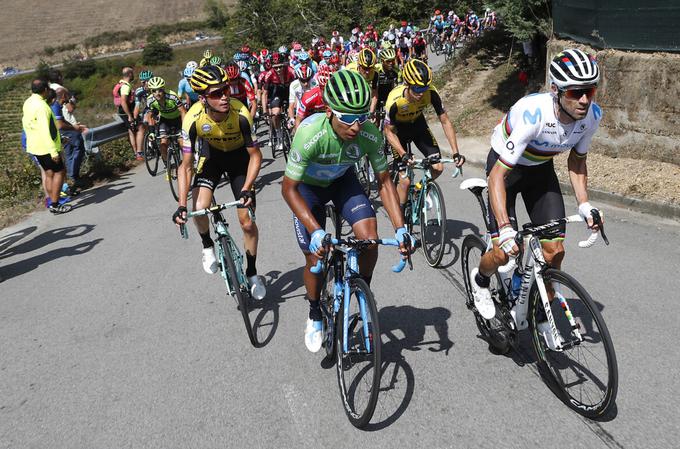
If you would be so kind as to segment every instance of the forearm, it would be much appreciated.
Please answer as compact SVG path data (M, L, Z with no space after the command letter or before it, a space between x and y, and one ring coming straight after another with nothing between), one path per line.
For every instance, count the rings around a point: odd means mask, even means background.
M401 143L398 137L394 131L393 125L386 125L385 128L385 135L388 142L392 148L400 155L398 156L403 156L406 152Z
M577 157L576 157L572 151L568 159L568 168L570 181L575 194L575 196L579 205L588 201L587 184L587 179L588 177L586 159Z
M454 128L446 112L445 112L439 116L440 122L453 153L455 154L459 152L456 133Z
M389 177L389 173L388 171L377 174L379 185L379 194L382 202L387 212L393 226L395 230L404 226L404 218L401 210L397 193L394 185Z
M182 162L178 171L179 206L187 207L187 199L190 187L189 184L192 176L193 166L193 153L183 153Z
M370 113L374 113L376 109L378 101L377 89L373 88L375 89L372 89L372 96L370 105L369 110Z
M130 111L130 107L128 102L128 98L127 96L123 96L121 99L121 106L124 112L127 116L132 116L132 112Z
M262 156L261 152L258 147L253 146L253 147L248 148L250 159L247 170L246 179L244 183L243 190L251 190L253 187L259 173L261 166Z

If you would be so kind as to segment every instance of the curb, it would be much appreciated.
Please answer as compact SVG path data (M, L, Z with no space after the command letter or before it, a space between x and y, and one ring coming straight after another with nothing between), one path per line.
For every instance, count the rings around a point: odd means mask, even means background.
M588 188L588 194L590 198L600 201L613 206L625 208L637 212L650 214L665 218L676 219L680 219L680 206L664 203L660 203L647 200L627 197L611 192ZM486 164L486 159L479 159L475 157L466 158L466 164L479 168L484 169ZM573 195L573 190L570 184L560 181L560 186L563 192L563 196L569 195ZM448 151L441 151L450 157L452 153Z

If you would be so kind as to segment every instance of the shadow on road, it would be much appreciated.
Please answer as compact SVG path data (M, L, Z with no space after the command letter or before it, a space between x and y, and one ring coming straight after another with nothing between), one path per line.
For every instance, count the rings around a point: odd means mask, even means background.
M31 226L18 231L0 238L0 258L7 257L8 255L3 253L4 250L10 247L20 240L24 238L35 231L38 228L35 226Z
M457 263L460 255L460 245L455 244L454 241L457 240L462 241L463 236L467 234L464 230L469 230L474 234L479 235L479 228L474 224L469 222L451 219L447 219L447 229L446 240L444 243L444 255L438 268L448 268Z
M90 232L94 229L95 225L85 224L72 226L53 229L42 233L36 236L32 239L15 246L10 246L34 231L38 227L32 226L5 237L0 241L0 259L27 253L43 248L48 245L62 240L79 237ZM6 251L2 252L5 248L9 248Z
M89 190L82 193L77 197L77 201L74 201L74 208L78 208L93 204L98 204L106 201L122 193L127 190L134 188L131 182L127 181L116 181L116 182L105 184L95 189Z
M263 188L270 185L279 180L283 178L284 171L279 170L277 171L273 171L260 176L255 184L256 193L261 192Z
M381 387L375 412L372 421L365 429L369 431L381 430L396 422L408 407L413 395L415 384L413 371L403 354L403 350L412 351L419 351L426 347L430 352L443 352L446 356L454 345L449 336L447 319L452 315L448 309L440 307L429 309L423 309L411 306L389 306L382 308L379 312L381 332L383 339L382 349ZM425 340L426 329L431 326L439 338L435 340Z

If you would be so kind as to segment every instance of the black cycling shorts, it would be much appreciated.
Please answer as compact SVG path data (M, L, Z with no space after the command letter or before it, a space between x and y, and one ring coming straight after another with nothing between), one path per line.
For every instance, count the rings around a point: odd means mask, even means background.
M60 154L59 162L55 162L52 158L50 154L46 154L44 155L34 155L38 162L41 167L45 170L49 170L55 172L60 172L66 169L63 160L63 155Z
M225 171L229 177L231 189L235 199L238 199L245 183L250 159L249 153L245 147L235 150L227 152L218 150L211 150L208 145L202 145L199 155L196 174L194 178L193 188L200 187L207 188L214 192L218 185ZM255 198L253 195L253 209L255 206Z
M437 142L430 129L425 118L422 114L412 123L402 123L398 122L394 123L396 129L396 133L403 148L406 150L408 143L413 142L423 155L424 157L428 157L436 155L441 156L441 152Z
M558 179L554 169L553 160L538 165L532 166L515 165L505 179L507 212L514 230L518 229L516 214L516 201L517 193L521 194L531 221L535 225L545 224L550 221L565 217L565 207ZM489 218L491 238L498 238L498 226L491 208L487 190L487 196L486 200ZM492 148L487 156L486 169L487 178L499 156ZM560 240L564 238L566 226L562 225L559 229L547 236L545 240Z
M182 126L181 117L170 119L161 117L157 122L157 126L159 137L164 138L174 133L175 134L180 131Z

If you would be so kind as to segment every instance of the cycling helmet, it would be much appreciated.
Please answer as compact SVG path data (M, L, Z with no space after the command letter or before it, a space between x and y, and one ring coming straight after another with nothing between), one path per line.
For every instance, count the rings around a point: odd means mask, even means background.
M302 51L302 45L299 43L294 43L293 46L293 51L298 52Z
M288 48L285 46L281 46L278 48L278 52L287 55L288 53Z
M450 17L454 16L454 11L452 10L451 9L448 13L448 17Z
M213 55L212 56L212 51L210 49L206 49L203 54L203 57L206 59L210 59Z
M266 70L270 70L272 67L272 62L271 58L266 58L263 62L264 69Z
M357 37L354 35L352 35L349 40L353 44L357 42Z
M551 83L556 85L560 89L564 89L573 86L598 85L600 74L596 60L591 56L579 49L567 49L555 56L550 65L550 77Z
M241 72L246 71L248 68L248 64L246 61L240 60L242 61L238 61L237 64L238 67Z
M332 54L333 53L329 50L325 50L324 52L323 50L322 57L326 60L331 58Z
M375 66L376 60L376 56L374 52L369 48L364 48L359 52L357 60L357 65L367 68L371 68Z
M370 48L371 48L374 52L377 47L377 42L373 40L367 40L366 42L366 46Z
M437 9L438 10L435 10L434 14L437 16L441 15L441 11Z
M188 62L187 61L186 68L191 68L196 69L198 67L198 63L195 61L192 60Z
M241 71L239 67L236 63L230 63L225 67L225 71L230 81L238 79L240 76L240 71Z
M328 65L324 65L319 67L316 77L317 83L322 91L325 86L331 74L335 72L335 69Z
M337 37L339 36L339 32L337 30L333 30L335 31L332 31L332 35L333 37Z
M195 69L193 68L188 67L184 69L183 74L184 77L187 78L191 77ZM140 75L140 80L141 78L141 73Z
M163 89L165 86L165 82L163 78L159 77L156 76L149 79L147 86L150 90Z
M368 112L371 98L371 91L367 82L360 74L350 70L342 70L333 73L325 86L323 97L326 104L333 110L341 113L360 114Z
M391 49L395 46L392 43L392 42L386 40L381 43L381 48L384 50Z
M210 58L209 63L211 65L221 66L223 61L222 62L222 58L219 56L214 56Z
M305 82L310 80L314 73L313 72L312 68L305 64L300 64L295 70L295 74L298 79Z
M381 61L387 61L394 60L396 57L396 52L391 48L385 48L380 52L380 56L379 57Z
M214 86L225 85L229 80L227 73L220 67L211 65L205 67L197 68L193 74L189 81L191 87L195 92L200 94L205 92L209 87Z
M241 52L244 53L250 53L250 48L248 44L244 44L241 48Z
M148 70L144 70L139 74L139 78L142 82L150 80L153 76L154 76L152 71Z
M372 24L368 24L366 27L367 32L368 31L372 31L374 28Z
M256 56L251 56L248 61L248 65L251 66L255 66L259 64L259 62Z
M299 51L297 55L298 60L302 63L308 62L310 59L310 57L308 53L304 51Z
M330 59L329 62L329 64L338 64L340 63L340 59L338 55L337 54L333 54Z
M408 85L425 87L430 85L432 81L432 72L429 66L425 63L417 59L410 59L405 65L402 73L403 79Z

